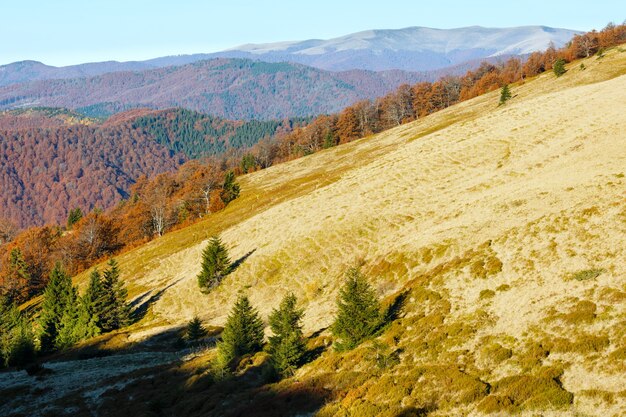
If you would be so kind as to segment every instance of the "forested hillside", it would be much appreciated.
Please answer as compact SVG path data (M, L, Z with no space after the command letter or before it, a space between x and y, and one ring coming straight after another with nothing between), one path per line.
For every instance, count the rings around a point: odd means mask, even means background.
M256 122L230 121L181 109L157 111L137 110L119 114L104 123L65 110L55 109L10 111L0 115L0 217L9 219L18 226L41 225L48 223L64 223L70 209L78 207L87 212L94 208L107 209L128 196L130 188L140 176L151 176L174 169L189 159L218 155L252 146L260 140L289 130L304 120Z
M414 83L425 79L424 74L399 71L377 72L358 70L337 73L317 69L298 64L282 63L270 63L241 59L212 59L182 66L153 69L140 72L115 72L92 77L36 81L0 87L0 109L30 106L45 106L66 107L81 110L92 116L110 115L110 111L117 111L137 107L151 107L158 108L181 107L230 119L281 119L286 117L309 116L334 112L361 99L372 98L383 95L403 83Z

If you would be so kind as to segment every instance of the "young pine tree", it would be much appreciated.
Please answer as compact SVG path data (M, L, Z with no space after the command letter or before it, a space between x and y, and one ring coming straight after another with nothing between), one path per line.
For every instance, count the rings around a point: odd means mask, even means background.
M350 268L346 273L346 282L340 290L340 294L337 302L338 310L337 317L331 328L333 334L337 339L336 348L340 350L347 350L352 349L377 331L383 323L383 317L380 311L380 306L374 291L358 268Z
M561 58L560 58L555 61L555 62L553 66L553 71L557 78L558 77L562 76L567 71L565 68L565 60Z
M207 332L199 318L196 315L193 319L188 322L185 333L185 336L188 341L194 341L202 338L206 336Z
M238 197L240 192L240 188L239 184L235 180L235 175L233 171L230 171L226 173L222 189L221 196L223 202L226 206L230 202Z
M51 272L49 282L44 291L42 306L39 322L40 326L40 333L39 335L41 352L48 353L54 351L61 326L61 322L69 303L73 303L72 296L75 295L75 290L72 286L71 278L64 271L60 263L57 263Z
M59 324L57 337L55 341L55 347L60 350L70 347L80 340L84 338L84 330L83 323L79 323L79 301L76 288L72 287L68 293L64 310Z
M252 307L247 296L241 295L237 300L228 317L221 338L223 339L217 344L218 354L218 367L222 369L228 369L235 358L248 354L261 350L264 336L263 329L263 323L256 309Z
M269 337L269 351L274 369L282 376L289 376L293 374L299 365L305 352L305 344L302 329L301 321L304 313L303 310L297 308L297 300L294 294L288 294L281 302L279 309L274 309L269 317L269 325L274 335Z
M228 272L231 264L228 256L228 252L226 248L222 243L219 237L215 236L210 239L210 240L207 246L202 253L202 268L197 278L200 289L211 289L217 286Z
M508 84L506 84L502 87L500 96L499 105L504 105L510 98L511 100L512 95Z
M85 337L89 338L99 335L102 329L100 328L101 318L103 314L104 307L103 303L104 299L104 294L101 275L97 269L95 269L91 272L89 285L84 294L80 300L79 322L83 324L85 328Z
M79 208L75 208L75 209L70 210L67 220L67 229L71 229L73 226L75 224L82 219L83 215L83 211Z
M102 289L100 321L100 328L105 332L115 330L125 326L130 322L130 307L126 300L127 296L127 290L125 289L123 281L120 280L120 273L117 262L112 258L108 263L108 268L104 271L102 283Z
M16 305L4 297L0 297L0 366L16 366L21 367L33 361L35 357L35 349L32 328L29 322L18 309Z

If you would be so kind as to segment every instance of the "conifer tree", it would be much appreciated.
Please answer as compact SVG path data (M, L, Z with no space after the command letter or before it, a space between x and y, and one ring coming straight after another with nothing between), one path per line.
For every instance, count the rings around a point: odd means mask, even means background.
M222 201L227 204L238 197L240 192L240 188L239 184L235 180L235 175L233 171L228 171L225 176L221 194Z
M0 297L0 366L22 366L34 360L35 354L34 340L30 323L19 310L15 304L11 302L5 297Z
M565 68L565 60L561 58L560 58L555 61L555 62L553 66L553 71L557 78L558 77L562 76L567 71Z
M187 326L185 334L187 340L192 341L200 339L204 337L207 333L199 318L196 316L191 320L190 320Z
M79 302L76 287L71 287L68 292L66 300L66 304L59 323L57 336L55 342L56 349L65 349L73 345L80 340L84 338L84 330L83 323L79 323Z
M100 320L100 328L105 332L115 330L125 326L130 320L130 307L126 301L127 295L127 290L125 289L123 281L120 280L120 273L117 262L112 258L108 263L108 269L104 271L102 283L101 311Z
M49 282L44 292L41 312L40 317L40 350L44 353L52 352L56 346L62 319L70 301L73 293L75 297L75 291L72 286L71 278L64 271L60 263L57 263L51 272Z
M331 328L333 334L337 339L336 348L340 350L348 350L355 347L378 330L383 323L383 319L378 301L374 291L358 268L352 267L346 273L346 282L340 290L340 294L337 302L338 310L337 317Z
M499 105L504 105L510 98L511 100L512 95L508 84L506 84L502 87L501 91Z
M79 314L80 315L79 322L85 326L85 337L93 337L98 335L101 331L100 325L103 312L103 308L104 294L101 275L97 269L94 269L90 275L90 280L89 285L84 294L81 298Z
M297 300L294 294L288 294L281 302L279 309L274 309L269 317L269 323L274 336L269 336L269 351L274 368L281 376L288 376L294 373L301 361L305 351L305 344L302 329L301 321L304 314L303 310L297 308Z
M210 289L216 287L221 281L225 275L229 272L230 262L227 249L222 243L218 236L214 236L210 240L207 246L202 253L202 263L201 270L197 278L200 288L205 289Z
M263 323L256 309L252 307L247 296L241 295L237 300L228 317L223 331L221 337L222 341L217 343L218 355L218 367L227 369L235 358L261 350L264 336L263 329Z
M67 228L71 230L72 226L82 219L83 215L83 213L81 209L80 208L76 208L69 211L67 222Z

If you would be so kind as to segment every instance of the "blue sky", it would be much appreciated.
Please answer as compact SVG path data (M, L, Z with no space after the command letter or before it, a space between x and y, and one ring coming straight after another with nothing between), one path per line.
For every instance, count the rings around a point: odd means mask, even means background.
M53 66L107 60L140 60L161 56L215 51L242 44L315 38L329 38L368 29L388 29L415 26L446 28L476 25L499 27L539 24L549 26L583 30L600 29L610 21L621 24L626 18L626 0L554 1L550 0L498 1L422 1L366 0L254 1L232 0L211 1L189 0L168 1L156 0L58 0L52 1L4 0L0 8L2 23L0 27L0 64L33 58Z

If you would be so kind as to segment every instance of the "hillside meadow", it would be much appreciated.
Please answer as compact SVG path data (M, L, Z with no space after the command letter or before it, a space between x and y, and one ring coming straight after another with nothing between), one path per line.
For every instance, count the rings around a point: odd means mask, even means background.
M234 379L216 382L210 375L211 346L180 354L174 361L128 369L55 397L58 407L74 406L73 415L86 415L95 407L100 414L173 415L464 416L498 415L549 416L618 416L626 413L626 138L626 49L617 46L600 55L569 64L564 76L556 78L552 71L511 87L513 99L499 107L497 91L461 103L398 128L240 177L241 196L223 210L192 226L165 235L118 257L131 297L143 313L132 327L86 342L59 360L76 358L82 350L169 352L180 329L196 314L212 330L224 324L229 309L240 292L246 292L264 319L288 292L294 292L305 311L304 326L312 356L292 377L274 383L263 378L264 352L243 360ZM347 353L334 351L329 330L345 270L358 263L385 305L401 305L399 314L376 338ZM239 266L207 295L199 291L196 280L206 239L218 233ZM84 287L88 271L74 279ZM101 394L95 404L90 398L96 387ZM37 395L25 388L21 395Z

